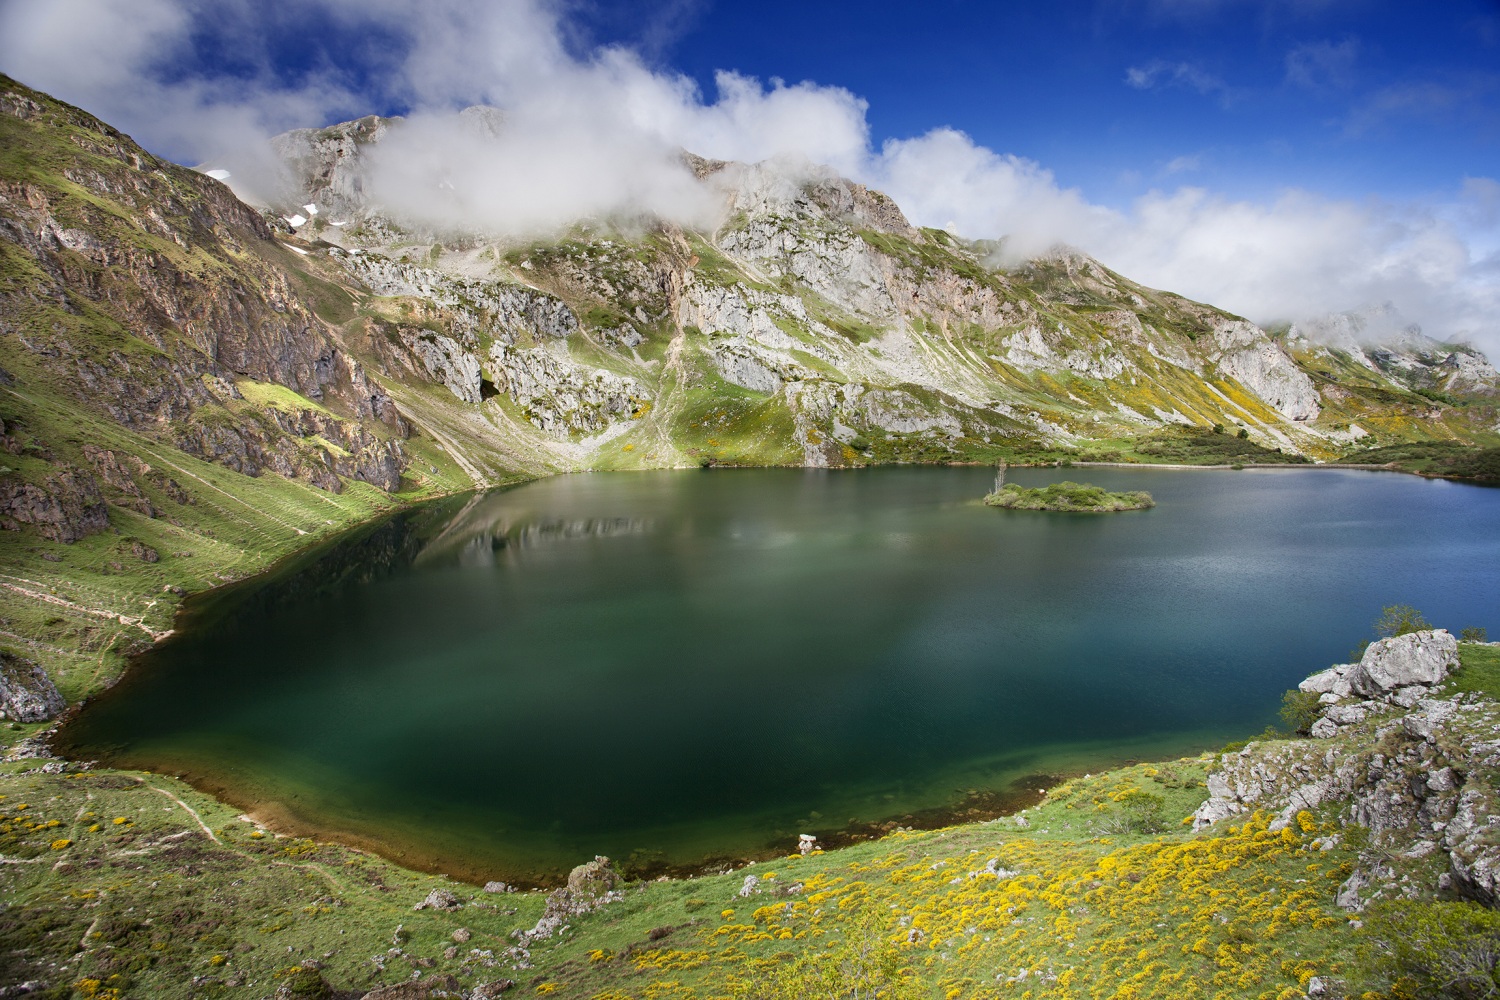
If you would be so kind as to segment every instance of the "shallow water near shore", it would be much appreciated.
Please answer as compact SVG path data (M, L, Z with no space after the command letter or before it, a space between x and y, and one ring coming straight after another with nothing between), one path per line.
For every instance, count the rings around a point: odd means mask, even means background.
M278 826L365 843L402 862L470 878L548 883L596 853L621 859L643 874L792 849L801 831L822 835L998 811L1033 796L1036 775L1100 769L1125 760L1170 757L1252 735L1274 720L1282 692L1312 671L1346 659L1384 603L1412 603L1441 627L1500 626L1500 491L1390 474L1326 470L1011 470L1009 480L1031 487L1067 478L1155 495L1155 509L1099 516L985 509L992 469L899 467L858 471L740 470L572 475L428 506L368 527L259 579L192 600L176 635L140 658L122 683L92 701L60 736L69 755L173 773L276 820Z

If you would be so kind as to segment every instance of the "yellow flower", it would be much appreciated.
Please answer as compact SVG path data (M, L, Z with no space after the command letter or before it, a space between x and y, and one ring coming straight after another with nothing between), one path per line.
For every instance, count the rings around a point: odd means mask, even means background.
M50 845L52 850L64 850L72 844L72 841L68 839L56 839Z

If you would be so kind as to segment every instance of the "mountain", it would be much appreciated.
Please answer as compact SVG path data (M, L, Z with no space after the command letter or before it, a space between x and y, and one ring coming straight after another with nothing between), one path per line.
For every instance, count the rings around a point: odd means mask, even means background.
M1219 309L1139 285L1076 251L1010 265L998 247L915 226L882 194L809 164L681 161L720 208L721 223L696 231L649 218L583 220L549 239L522 239L400 216L371 197L369 154L404 124L377 117L277 138L289 185L275 205L250 208L216 177L161 160L88 114L0 76L0 689L5 906L0 907L0 992L122 996L164 987L332 996L322 974L390 996L454 995L497 997L523 968L539 994L580 979L679 996L683 971L710 981L752 936L769 942L777 916L857 888L952 921L901 928L927 964L960 937L979 947L968 907L938 894L975 892L1018 873L996 868L994 824L777 862L786 890L771 872L632 887L626 923L586 922L594 897L465 891L348 848L268 835L236 809L171 779L54 759L41 739L58 712L111 684L132 652L169 635L184 596L262 571L301 548L410 502L558 471L726 464L849 466L896 461L1308 461L1362 448L1470 476L1454 452L1496 456L1495 370L1472 348L1435 343L1378 310L1268 331ZM1056 788L1041 808L1007 826L1028 870L995 938L1038 955L995 982L1024 989L1072 977L1074 917L1130 884L1142 890L1097 928L1095 967L1120 977L1164 956L1226 990L1324 995L1325 968L1341 974L1351 932L1317 899L1407 891L1447 856L1483 875L1495 866L1481 832L1494 805L1456 791L1500 726L1472 692L1395 718L1380 706L1339 706L1337 744L1262 742L1235 753L1089 776ZM1205 800L1225 814L1265 806L1292 816L1278 833L1259 815L1163 845L1154 830ZM1246 778L1300 774L1324 801L1316 818ZM822 966L768 961L760 967L795 992ZM901 957L886 939L875 953L809 951L827 965ZM476 133L504 142L505 116L477 108L464 117ZM1493 651L1473 644L1467 683L1493 685ZM1371 917L1377 941L1406 938L1399 911ZM1364 848L1349 820L1402 837ZM1063 916L1023 925L1021 910L1046 901ZM1459 816L1437 848L1434 802ZM538 946L563 921L578 923L582 935ZM1296 924L1296 963L1273 937ZM865 911L829 905L830 928ZM1217 914L1223 893L1246 920Z
M1413 440L1493 441L1496 373L1476 350L1420 339L1368 349L1303 326L1273 335L1237 316L1137 284L1068 249L1016 267L995 266L996 246L912 226L890 199L825 169L791 162L724 163L683 156L722 205L720 226L696 233L648 220L587 220L559 238L531 242L392 216L368 198L375 152L404 122L370 117L324 129L289 132L272 142L291 178L281 215L312 256L323 256L372 293L366 315L385 343L406 348L385 354L385 367L440 382L490 428L482 432L513 464L605 468L721 462L850 465L896 460L980 460L1023 456L1150 457L1179 452L1172 431L1243 428L1257 458L1268 452L1327 459L1351 449ZM503 143L503 115L475 107L461 118ZM421 424L453 422L449 408L402 398ZM459 441L480 425L449 427Z
M727 163L683 157L722 207L720 226L698 233L654 220L584 220L557 238L526 241L392 217L367 195L370 153L404 121L371 117L273 140L290 182L278 212L256 212L211 177L158 160L89 115L8 81L3 85L5 378L68 409L255 478L265 471L336 493L350 480L407 493L572 469L728 464L860 465L874 462L1180 457L1229 454L1197 440L1216 425L1245 437L1232 458L1335 457L1351 447L1430 438L1474 443L1493 439L1495 371L1473 350L1421 341L1396 351L1359 348L1356 322L1273 335L1227 312L1136 284L1072 250L1009 268L994 265L996 247L913 226L890 199L823 168L791 162ZM73 538L81 529L52 525L62 508L91 503L90 469L104 499L162 508L150 489L95 446L88 455L52 448L56 475L36 465L9 484L6 521ZM504 142L504 115L478 107L461 117L479 135ZM401 485L413 464L412 428L434 455ZM39 416L4 414L23 433Z
M16 655L41 648L69 698L100 682L96 647L115 671L120 651L169 631L180 594L253 573L293 548L413 500L555 472L726 464L852 466L889 462L1047 462L1095 459L1236 463L1337 458L1352 448L1432 474L1483 476L1496 464L1469 446L1496 444L1495 371L1470 347L1435 344L1386 315L1348 316L1271 333L1222 310L1137 284L1073 250L1003 267L999 247L913 226L890 198L814 165L789 161L725 163L681 153L682 174L717 208L718 225L695 231L653 218L586 219L549 238L502 237L461 223L404 218L372 199L374 152L406 124L375 117L276 138L287 185L276 206L248 207L217 176L165 162L87 113L0 77L0 528L0 555L10 568L0 598ZM505 142L504 115L472 108L460 120L484 142ZM62 597L43 613L39 593Z
M997 246L913 226L890 198L818 166L797 162L725 163L682 153L683 174L718 207L718 225L696 231L654 218L586 219L544 240L504 237L461 223L404 218L372 199L374 152L406 123L375 117L275 138L287 185L278 205L250 208L214 176L163 161L88 114L4 78L0 83L0 439L0 543L17 572L0 605L28 620L27 592L66 579L84 606L155 636L170 627L173 593L249 573L287 549L406 501L558 471L728 464L851 466L897 461L1300 461L1338 457L1352 447L1495 444L1495 371L1472 348L1434 343L1403 327L1376 349L1365 332L1395 329L1389 316L1353 316L1271 333L1220 309L1139 285L1074 250L1002 267ZM459 119L484 142L505 142L505 115L476 107ZM68 633L84 644L103 641L96 621ZM1439 471L1464 474L1447 451Z

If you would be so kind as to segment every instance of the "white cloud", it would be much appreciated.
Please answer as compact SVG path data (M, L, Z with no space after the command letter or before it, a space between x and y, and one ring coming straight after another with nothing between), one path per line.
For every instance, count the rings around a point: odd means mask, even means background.
M1032 255L1060 242L1077 246L1133 279L1220 306L1263 323L1298 319L1390 301L1434 336L1471 340L1492 354L1500 354L1500 219L1500 183L1488 178L1469 178L1451 202L1424 206L1330 199L1307 191L1288 190L1270 202L1236 201L1194 186L1147 194L1123 211L1091 204L1078 190L1061 188L1052 175L1033 161L993 153L953 130L938 130L920 139L889 143L869 166L867 178L890 193L917 221L934 226L950 223L967 236L1007 235L1007 250Z
M1149 90L1170 86L1181 86L1205 95L1217 93L1227 99L1231 94L1231 88L1220 78L1195 65L1185 62L1171 63L1159 59L1143 65L1127 68L1125 82L1134 89Z
M1162 166L1163 175L1171 175L1179 173L1197 171L1202 165L1202 156L1197 154L1177 156Z
M1352 83L1360 46L1357 39L1349 38L1337 43L1324 41L1299 45L1290 50L1285 58L1286 82L1312 90L1348 88Z
M558 7L542 0L106 0L0 0L0 69L110 119L156 150L190 162L228 155L249 194L270 190L263 138L293 125L319 125L368 113L371 101L415 108L402 138L383 147L376 189L392 204L410 213L483 221L515 231L537 231L589 214L652 212L693 224L714 210L675 156L680 147L711 157L752 161L787 154L805 156L888 192L916 222L1004 240L1010 254L1035 254L1062 242L1080 247L1131 278L1217 304L1260 321L1290 319L1388 301L1437 336L1470 336L1493 353L1500 349L1500 184L1473 177L1450 197L1418 205L1346 201L1293 190L1266 201L1233 200L1195 186L1151 193L1124 209L1099 206L1033 161L992 151L950 127L872 147L864 101L843 88L719 74L711 96L685 76L652 68L628 49L571 51ZM290 78L275 68L269 31L310 30L318 17L372 40L356 51L329 51ZM1158 62L1132 68L1126 82L1143 89L1178 86L1230 99L1226 83L1192 64ZM507 111L504 135L497 140L458 126L454 110L473 103L491 103ZM1340 54L1308 52L1287 62L1289 79L1337 69ZM230 74L182 58L204 37L235 62ZM1447 95L1391 93L1373 111L1399 115ZM338 64L355 59L368 71L358 82ZM1167 164L1167 175L1192 168L1191 156Z

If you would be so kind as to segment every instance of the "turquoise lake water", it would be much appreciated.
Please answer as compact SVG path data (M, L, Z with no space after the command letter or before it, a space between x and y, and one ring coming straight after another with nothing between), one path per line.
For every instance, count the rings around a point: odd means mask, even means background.
M1106 515L1059 515L983 508L992 469L900 467L858 471L720 470L572 475L411 511L347 537L269 575L192 601L175 637L143 656L121 684L93 701L62 735L72 754L178 774L295 829L337 835L410 863L469 877L546 882L599 852L649 872L791 849L800 831L828 837L886 822L926 822L1004 807L1048 775L1186 753L1253 735L1275 720L1282 692L1312 671L1347 659L1385 603L1414 604L1439 626L1500 628L1500 491L1393 474L1324 470L1166 471L1119 469L1011 469L1009 480L1032 486L1067 478L1154 493L1154 510Z

